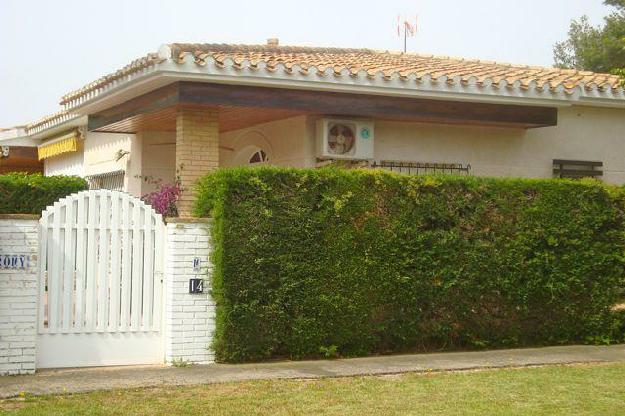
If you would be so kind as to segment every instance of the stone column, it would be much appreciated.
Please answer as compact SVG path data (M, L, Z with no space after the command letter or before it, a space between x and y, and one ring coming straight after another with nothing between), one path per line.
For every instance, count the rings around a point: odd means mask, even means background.
M212 341L215 324L215 304L210 295L210 274L213 266L209 263L209 254L211 249L208 219L175 218L167 220L166 285L165 320L165 358L167 363L179 362L206 364L214 362L214 354L209 348ZM203 279L203 293L189 293L189 279ZM193 263L195 258L199 259L199 267L195 271Z
M217 169L219 165L219 133L218 110L180 109L177 115L176 126L176 169L183 190L178 205L178 210L181 217L189 216L192 212L194 197L194 185L197 180L211 170Z
M36 362L38 275L38 246L39 242L38 225L38 216L26 215L0 215L0 375L26 374L34 373Z

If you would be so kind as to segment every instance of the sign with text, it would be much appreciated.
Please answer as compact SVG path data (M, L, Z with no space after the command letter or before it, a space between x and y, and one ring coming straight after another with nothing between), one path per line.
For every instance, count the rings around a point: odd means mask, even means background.
M200 273L201 261L199 257L195 257L193 260L193 271L196 273Z
M195 278L189 280L189 293L194 294L204 293L203 292L203 279L199 279Z
M30 256L23 254L0 254L0 269L26 269L29 265Z

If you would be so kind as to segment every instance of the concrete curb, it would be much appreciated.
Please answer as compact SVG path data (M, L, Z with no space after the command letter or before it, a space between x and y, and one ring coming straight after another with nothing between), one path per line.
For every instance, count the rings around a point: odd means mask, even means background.
M610 346L575 346L506 350L385 356L332 360L306 361L291 361L253 364L214 364L179 368L159 366L144 366L43 370L34 375L0 377L0 398L10 398L24 393L34 395L76 393L123 388L194 385L251 380L284 379L312 379L321 378L395 374L411 372L452 371L590 363L625 362L625 345Z

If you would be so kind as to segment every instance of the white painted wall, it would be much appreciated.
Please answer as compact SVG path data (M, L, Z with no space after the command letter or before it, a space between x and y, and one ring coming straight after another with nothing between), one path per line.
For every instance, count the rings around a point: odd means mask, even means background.
M160 179L165 184L174 184L176 177L175 158L175 145L176 137L175 132L146 131L140 134L142 143L142 175L147 178L151 178L156 180ZM153 191L157 188L149 182L143 181L141 185L141 194L145 194Z
M526 130L520 129L380 121L375 121L375 159L422 162L460 163L472 165L472 175L481 176L552 178L552 159L566 159L600 161L604 163L603 181L619 184L625 183L625 110L584 107L560 108L558 126ZM296 117L290 119L262 124L254 127L225 133L221 137L220 162L224 167L245 164L250 142L255 146L263 146L270 152L270 164L306 167L315 166L315 117Z
M214 353L210 348L215 327L215 303L210 294L210 277L213 269L209 259L211 247L210 242L210 223L205 219L190 220L186 219L171 219L167 224L166 279L165 334L165 361L170 364L177 361L205 364L214 362ZM204 292L200 294L189 294L189 280L193 278L204 279ZM200 259L200 269L196 272L193 267L194 258Z
M84 177L84 153L80 150L77 152L62 154L54 157L48 158L44 160L44 176L57 176L61 175L72 176L77 176Z
M125 170L124 190L136 195L141 195L141 181L140 177L142 165L141 160L141 136L132 134L87 132L84 139L79 145L79 152L67 153L52 157L44 160L44 174L48 176L61 175L87 176L121 170ZM119 160L115 160L119 151L131 152Z
M604 181L612 183L625 183L625 110L600 109L579 107L560 109L558 126L526 130L467 126L448 126L425 124L376 121L375 159L432 162L454 162L471 164L473 174L479 176L552 177L552 159L592 160L604 162Z
M130 134L99 133L93 132L88 132L84 142L84 147L85 175L91 175L98 174L125 169L128 157L116 161L117 151L130 151L130 142L134 136Z
M37 314L38 251L39 243L38 227L39 223L37 217L24 215L0 215L0 256L4 257L0 269L0 375L27 374L34 373L36 357ZM6 267L4 255L21 255L26 256L27 264L19 268Z
M124 189L134 195L140 195L141 187L141 179L140 179L142 164L141 155L141 137L133 134L107 133L87 132L84 145L84 172L85 176L98 174L121 170L125 170ZM130 153L118 160L116 160L119 151Z
M281 166L310 167L315 166L314 153L314 144L311 140L311 135L315 132L310 130L308 120L304 115L287 119L257 125L249 128L223 133L220 137L220 165L226 167L246 165L255 149L259 147L266 151L269 157L269 163Z
M503 128L375 121L375 159L423 162L458 163L471 164L473 174L479 176L552 177L552 159L567 159L603 161L604 179L608 183L625 184L625 109L615 109L583 107L560 108L558 126L526 130ZM153 187L136 177L140 175L160 178L167 183L175 182L175 132L144 132L137 135L89 133L85 145L85 169L80 173L78 160L64 155L46 160L46 174L73 174L86 175L116 169L125 166L128 182L126 190L137 196L152 191ZM269 157L269 163L282 166L305 167L316 167L315 148L315 117L300 116L224 133L220 136L220 165L224 167L246 165L252 153L258 148L265 150ZM130 149L132 153L116 165L111 160L118 149Z
M307 117L302 116L273 122L260 124L252 127L222 134L220 138L220 165L226 167L246 165L250 157L256 149L261 148L266 151L272 164L284 166L311 167L315 166L314 149L314 142L309 139L314 132L314 125L311 131ZM165 183L174 183L176 178L175 153L175 144L176 136L175 132L147 131L137 135L141 140L142 165L141 172L144 177L150 177L160 179ZM155 187L144 181L141 185L141 195L153 191ZM130 157L137 157L134 153Z

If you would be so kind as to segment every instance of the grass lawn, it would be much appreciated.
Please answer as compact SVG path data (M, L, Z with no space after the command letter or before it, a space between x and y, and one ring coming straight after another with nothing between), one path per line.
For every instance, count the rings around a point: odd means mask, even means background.
M252 415L259 414L282 415L304 414L355 415L371 414L382 415L408 414L423 415L614 415L625 413L625 364L598 364L517 369L493 370L474 372L413 374L313 380L284 380L243 382L187 387L170 387L124 390L60 396L30 397L0 401L0 414L35 415L179 415Z

